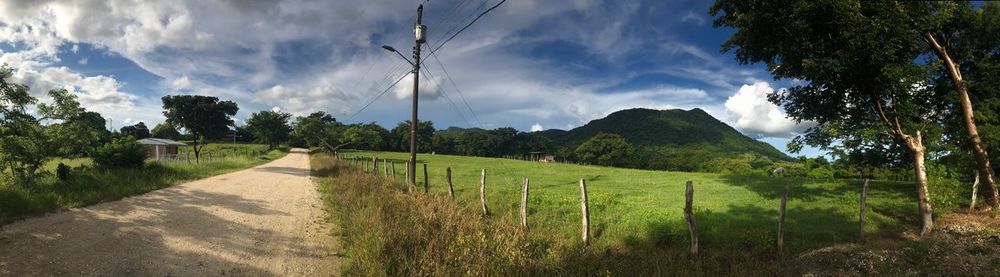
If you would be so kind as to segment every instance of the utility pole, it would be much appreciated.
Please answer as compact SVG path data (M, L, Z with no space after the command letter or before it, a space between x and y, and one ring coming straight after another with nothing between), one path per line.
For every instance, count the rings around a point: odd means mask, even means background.
M414 58L412 75L413 75L412 111L411 120L410 149L410 161L408 164L408 170L410 173L408 182L410 188L416 185L415 181L417 144L418 112L418 107L420 59L421 44L425 42L425 38L426 26L422 25L422 16L423 6L421 3L417 9L416 22L414 26L415 40L415 45L413 49L413 58Z

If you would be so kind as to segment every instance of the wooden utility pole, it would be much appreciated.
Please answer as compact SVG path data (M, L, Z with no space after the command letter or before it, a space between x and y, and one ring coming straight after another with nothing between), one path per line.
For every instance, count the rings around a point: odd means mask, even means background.
M421 24L422 18L423 4L418 6L416 18L416 22L414 26L415 40L415 45L413 49L413 56L414 60L412 73L413 77L412 104L410 143L410 161L408 165L408 169L411 173L408 180L412 187L415 183L415 176L416 164L417 142L417 132L419 124L418 116L419 81L421 44L425 42L425 34L426 27Z

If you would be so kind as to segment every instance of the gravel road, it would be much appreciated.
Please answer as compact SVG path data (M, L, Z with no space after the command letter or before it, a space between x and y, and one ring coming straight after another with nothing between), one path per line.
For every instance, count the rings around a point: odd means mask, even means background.
M254 168L192 182L125 199L26 220L0 227L0 275L5 276L321 276L338 275L338 242L328 234L331 226L325 221L319 194L309 176L310 170L308 154L302 149L294 149L286 157Z

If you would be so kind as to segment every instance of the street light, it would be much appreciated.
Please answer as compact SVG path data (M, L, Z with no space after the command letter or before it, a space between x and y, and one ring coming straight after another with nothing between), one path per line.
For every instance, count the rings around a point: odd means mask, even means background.
M410 161L407 168L408 173L408 190L412 193L414 189L415 185L417 145L416 142L417 138L418 118L418 99L419 95L418 91L419 85L420 59L421 44L425 43L426 30L426 26L422 25L422 16L423 6L422 4L417 7L416 21L414 26L415 44L413 51L414 62L407 58L391 46L383 45L383 49L396 53L410 64L413 68L411 72L413 76L412 108L410 138Z
M412 66L416 66L414 63L399 52L394 48L390 46L386 45L383 45L382 48L388 51L393 52L397 54L402 58L408 62Z

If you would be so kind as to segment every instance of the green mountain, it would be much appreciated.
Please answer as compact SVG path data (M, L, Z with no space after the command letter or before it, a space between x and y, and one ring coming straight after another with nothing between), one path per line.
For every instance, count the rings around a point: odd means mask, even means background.
M621 135L630 143L639 147L698 148L707 148L717 154L730 154L753 153L779 160L791 160L788 156L769 144L747 137L735 129L711 116L703 110L697 108L687 111L678 109L668 110L657 110L636 108L615 112L604 118L591 121L585 125L571 130L546 130L537 134L547 137L560 147L575 147L599 133L611 133Z

